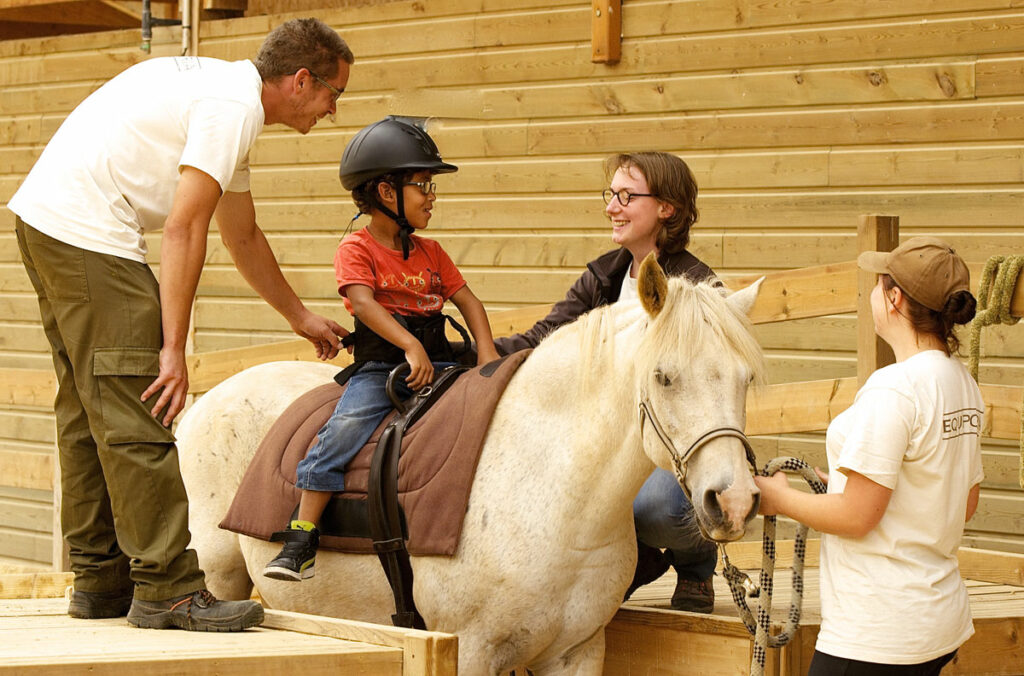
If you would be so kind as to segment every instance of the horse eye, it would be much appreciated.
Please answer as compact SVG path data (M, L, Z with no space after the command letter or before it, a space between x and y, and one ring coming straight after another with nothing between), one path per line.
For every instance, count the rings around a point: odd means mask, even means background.
M661 385L665 387L669 387L672 383L671 379L660 370L656 370L654 374L655 380Z

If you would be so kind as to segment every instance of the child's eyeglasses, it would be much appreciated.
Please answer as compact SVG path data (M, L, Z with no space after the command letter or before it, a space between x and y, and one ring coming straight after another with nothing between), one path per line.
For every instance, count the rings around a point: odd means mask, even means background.
M408 182L403 185L410 186L416 186L420 188L421 192L425 195L436 194L436 185L434 182L426 181L420 182Z

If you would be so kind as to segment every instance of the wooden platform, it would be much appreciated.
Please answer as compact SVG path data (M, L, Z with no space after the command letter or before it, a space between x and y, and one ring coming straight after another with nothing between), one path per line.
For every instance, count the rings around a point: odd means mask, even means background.
M727 584L720 575L715 575L715 613L707 615L671 611L669 602L675 585L675 574L671 570L659 580L638 590L617 614L605 633L607 646L605 674L663 674L724 676L728 675L745 676L749 673L751 640L733 603ZM965 549L961 551L961 568L967 582L976 633L960 650L955 661L943 671L943 676L1024 675L1024 556ZM820 623L819 583L816 545L810 550L805 575L805 593L799 633L789 646L770 651L765 673L781 676L804 676L809 665ZM789 555L780 545L780 567L776 570L772 617L784 621L791 598L791 571ZM760 564L760 542L735 553L729 548L730 560L745 569Z
M67 616L67 599L43 598L71 580L66 574L0 576L0 673L37 676L87 673L93 676L144 673L148 676L206 675L237 676L290 673L335 675L398 675L445 676L457 673L457 638L447 634L403 629L280 611L268 611L263 627L236 633L213 633L135 629L122 618L106 620L77 620Z

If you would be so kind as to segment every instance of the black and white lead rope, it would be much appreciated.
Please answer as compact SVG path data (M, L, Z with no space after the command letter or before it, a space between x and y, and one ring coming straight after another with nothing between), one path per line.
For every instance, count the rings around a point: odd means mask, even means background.
M750 674L756 676L763 676L768 647L776 648L786 645L793 637L797 629L801 614L804 584L803 573L808 527L799 523L795 536L792 572L792 598L787 622L780 634L770 635L771 611L775 559L776 516L765 516L763 530L763 556L758 585L754 584L746 574L730 563L723 543L720 547L723 563L723 576L729 584L733 600L748 631L754 638ZM826 488L809 465L801 460L789 457L782 457L771 460L760 475L770 476L779 471L790 471L799 473L807 482L815 493L826 493ZM758 599L756 620L747 602L747 598Z

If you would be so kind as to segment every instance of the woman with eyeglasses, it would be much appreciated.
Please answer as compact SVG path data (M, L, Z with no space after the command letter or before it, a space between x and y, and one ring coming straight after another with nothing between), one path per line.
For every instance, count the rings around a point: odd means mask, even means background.
M637 273L641 261L652 251L668 276L685 276L695 283L705 281L724 288L711 269L687 250L691 227L698 218L696 181L684 160L662 151L617 154L606 161L606 169L611 178L610 187L603 192L606 215L612 223L612 241L619 246L587 264L587 269L546 317L524 333L494 341L502 354L536 346L540 340L558 327L599 306L637 297ZM677 572L677 582L670 605L676 609L710 614L714 605L714 593L711 581L717 561L717 548L700 535L691 507L672 473L657 468L644 484L633 504L638 543L638 560L634 579L626 594L627 599L638 587L658 579L671 565Z

